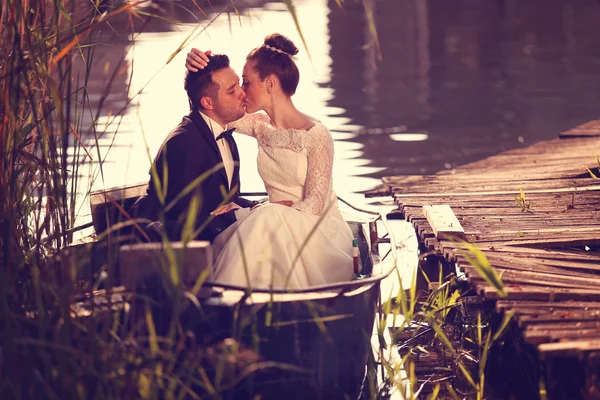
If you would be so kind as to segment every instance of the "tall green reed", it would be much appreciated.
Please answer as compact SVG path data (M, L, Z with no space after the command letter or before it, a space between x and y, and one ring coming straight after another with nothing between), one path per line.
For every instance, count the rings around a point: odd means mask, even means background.
M2 0L0 19L0 150L3 156L0 168L0 312L0 398L167 398L198 398L201 391L216 396L233 389L240 378L262 367L252 355L232 341L217 347L206 346L184 332L177 317L193 302L182 290L169 298L168 305L179 312L166 321L156 321L150 310L158 304L140 295L131 313L107 280L105 295L94 291L99 283L77 280L82 260L57 256L71 241L74 226L81 164L94 157L102 174L102 159L98 147L97 123L110 87L121 67L115 65L104 95L94 106L87 91L94 55L94 34L99 27L109 28L112 20L139 16L134 6L141 2L45 0ZM83 136L95 138L96 154L83 144ZM84 317L75 305L83 298L86 312ZM233 347L239 355L233 363L229 356ZM172 287L180 287L175 276L170 275ZM77 72L75 62L84 64L83 71ZM92 116L90 126L85 126L86 115ZM171 258L168 262L173 265L179 261Z
M378 333L382 340L386 320L404 319L401 324L396 324L395 334L403 340L399 345L405 353L400 366L388 358L381 357L380 361L386 369L389 377L398 376L400 367L406 371L406 379L388 382L379 392L386 393L392 386L413 398L420 397L422 389L428 384L431 389L427 399L437 399L444 388L444 396L459 399L466 395L479 399L486 398L486 369L488 358L494 344L500 342L512 319L512 315L507 314L497 326L493 327L487 322L482 323L482 310L477 313L477 321L464 323L464 310L469 307L469 299L473 298L470 286L457 278L455 273L443 276L443 268L440 260L437 281L429 276L419 267L429 289L426 295L418 294L413 280L413 284L408 291L401 287L396 298L388 300L382 309L382 325ZM500 296L506 295L501 278L479 248L467 242L460 242L462 246L461 255L474 267L478 274L497 290ZM429 356L432 352L440 355L439 366L440 377L433 381L417 377L415 371L418 360L415 355ZM434 254L426 253L420 256L421 260ZM404 392L406 384L411 388L409 393ZM486 320L490 317L486 314Z

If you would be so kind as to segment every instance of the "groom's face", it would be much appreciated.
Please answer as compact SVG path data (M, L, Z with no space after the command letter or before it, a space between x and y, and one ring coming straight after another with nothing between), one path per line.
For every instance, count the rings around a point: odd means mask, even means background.
M225 68L212 73L212 81L219 87L215 95L211 96L214 114L220 121L224 125L228 123L239 119L245 115L245 94L239 84L239 77L232 68Z

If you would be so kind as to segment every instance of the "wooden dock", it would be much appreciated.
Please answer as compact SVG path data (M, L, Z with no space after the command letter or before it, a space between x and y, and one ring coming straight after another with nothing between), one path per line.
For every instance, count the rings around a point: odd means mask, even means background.
M384 188L394 199L405 219L413 224L422 245L462 271L478 294L486 300L494 301L497 313L512 312L525 341L536 348L548 382L567 373L580 375L580 389L586 398L599 398L600 385L600 177L597 158L600 153L600 119L561 133L558 139L540 142L526 148L511 150L455 169L428 176L400 176L383 178ZM464 257L464 246L457 240L457 236L477 246L501 276L507 295L503 297L477 273ZM443 234L444 230L431 225L424 213L424 205L449 205L465 233ZM580 398L564 396L566 388L548 387L549 398Z

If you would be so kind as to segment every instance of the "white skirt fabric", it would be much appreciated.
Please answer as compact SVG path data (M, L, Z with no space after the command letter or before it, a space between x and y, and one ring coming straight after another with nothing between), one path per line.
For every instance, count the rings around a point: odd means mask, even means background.
M217 236L213 244L215 259L213 273L209 280L216 283L228 284L258 289L286 289L301 288L343 281L351 281L353 274L352 251L352 234L346 222L332 216L320 217L278 204L267 204L254 210Z

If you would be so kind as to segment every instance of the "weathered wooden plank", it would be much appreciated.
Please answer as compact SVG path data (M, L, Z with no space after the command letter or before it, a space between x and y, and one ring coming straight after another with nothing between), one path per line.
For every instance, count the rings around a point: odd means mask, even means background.
M561 138L570 138L585 137L600 136L600 120L593 120L569 130L560 133L559 136Z
M600 350L600 339L592 339L588 340L584 339L585 340L576 340L565 342L549 343L539 344L538 349L542 358L560 357L569 356L577 356L583 352L598 351Z
M191 241L186 244L182 242L170 242L169 247L177 264L173 265L169 261L167 250L162 243L141 243L121 246L119 253L119 272L121 284L133 291L140 282L154 275L159 275L180 279L185 283L193 285L202 274L207 275L212 269L213 258L210 242L206 241Z
M581 302L569 301L549 303L547 302L525 301L501 300L496 302L496 311L501 312L508 310L518 313L523 311L521 310L535 310L538 312L542 309L547 309L548 311L552 311L556 309L581 309L585 310L590 309L600 309L600 302Z
M409 210L409 213L416 214L416 211L410 211L419 208L424 204L434 205L439 204L449 204L457 218L466 215L472 215L479 218L484 217L492 220L503 219L536 218L559 219L574 218L581 217L586 214L593 218L598 218L600 210L600 196L595 198L584 196L575 199L573 204L570 198L561 198L543 199L540 201L527 197L525 202L530 206L524 210L514 199L504 201L476 202L450 201L443 198L437 199L427 198L419 199L419 204L410 204L407 202L399 202L398 205L400 210Z
M434 234L439 240L446 239L454 239L463 238L465 233L463 228L453 212L450 206L446 205L423 205L423 213L432 229Z
M426 238L424 242L427 249L434 252L439 253L440 251L440 244L436 237L432 237L430 238Z
M494 248L487 248L482 246L480 248L485 254L488 259L509 264L513 261L524 263L534 266L544 266L562 268L589 268L592 270L600 270L600 255L596 252L589 251L589 254L581 254L562 252L558 249L550 251L546 250L546 254L530 252L520 253L516 251L498 251ZM520 247L510 246L506 246L517 250ZM583 247L581 253L586 253ZM531 249L534 250L540 250L544 251L544 249Z
M536 277L516 277L508 275L508 276L501 278L504 285L516 286L525 285L546 288L561 289L559 288L580 289L586 289L599 288L595 285L589 285L578 282L571 282L565 279L554 279L550 278L544 279ZM476 270L469 268L464 268L464 272L471 282L476 284L478 283L482 284L486 281L480 277Z
M590 219L598 220L599 205L596 203L588 205L580 205L574 209L564 205L537 206L526 209L525 210L513 203L500 207L473 207L456 204L453 207L455 214L461 223L471 218L495 218L501 222L505 219L509 220L514 219L542 219L546 218L550 219L554 218L563 219L566 217L583 218L586 214ZM418 214L412 210L412 207L406 207L399 203L399 208L409 215L414 215L414 218L424 218L423 214ZM436 204L436 202L426 202L423 204Z
M556 323L558 322L563 323L567 321L571 322L580 321L600 321L600 311L564 310L556 310L548 312L542 312L535 314L519 315L517 318L520 326L524 326L532 322L537 324L542 323Z
M573 287L586 288L600 287L600 277L571 275L569 276L552 273L548 273L533 271L512 270L498 267L494 267L501 277L502 281L506 284L517 284L521 283L526 284L533 284L537 286ZM476 269L468 264L464 263L460 263L458 268L469 277L477 278L479 275Z
M596 246L600 245L600 239L593 234L589 234L584 237L572 236L574 237L557 237L556 235L547 237L511 237L503 236L479 238L474 235L476 237L469 237L472 235L467 235L467 239L481 248L489 247L491 248L497 245L512 246L523 246L529 248L564 248L590 246Z
M563 308L547 306L540 306L537 308L525 307L521 307L511 308L507 311L513 313L516 317L521 316L532 315L537 316L545 314L549 314L556 311L581 311L581 308L573 307ZM586 312L589 311L597 312L600 311L599 307L594 308L586 309ZM538 320L534 321L539 324L541 322ZM558 303L548 303L551 304L559 304L563 302ZM565 321L561 320L561 324ZM598 321L600 322L600 318Z
M491 256L485 252L484 253L491 265L498 271L505 270L514 272L529 273L537 273L555 276L570 277L577 277L595 279L600 278L600 265L592 265L574 262L565 267L554 266L531 259L523 259L498 256ZM464 266L468 267L470 265L461 253L455 256L456 263L461 267Z
M546 329L574 329L572 330L581 329L600 329L600 321L596 320L597 321L566 321L554 322L532 321L527 325L526 329L531 331L539 329L543 330Z
M503 229L494 228L477 230L471 230L467 233L470 235L485 235L488 237L494 237L498 236L503 238L513 236L524 237L522 236L538 237L542 237L567 236L578 237L589 234L594 234L594 237L598 237L598 227L594 225L588 226L579 226L567 228L565 227L540 227L530 223L530 227L525 229L516 229L512 227L507 227Z
M523 334L524 339L531 344L537 345L543 343L579 339L600 339L600 331L596 329L568 329L564 330L558 329L548 329L544 330L526 330Z
M533 182L529 182L525 185L502 184L500 181L498 184L480 184L476 185L472 184L450 185L446 183L438 184L433 184L421 187L392 186L391 189L393 196L396 200L413 197L420 197L426 194L433 198L449 195L454 196L469 196L474 194L481 195L489 195L510 194L519 195L522 188L526 193L548 193L555 192L559 194L564 193L570 193L586 191L600 190L600 185L594 185L591 179L576 179L567 181L542 180Z
M569 239L561 243L561 242L555 239L553 245L554 246L544 246L544 240L536 249L536 243L532 240L524 244L531 242L531 247L521 247L526 254L529 250L534 251L544 251L548 252L548 261L554 260L561 261L559 260L569 259L568 257L562 258L563 252L556 256L553 256L549 250L554 251L560 251L561 247L568 249L575 247L580 247L583 249L585 245L590 243L591 241L584 240L583 242L577 245L573 245L573 240ZM503 248L520 249L519 245L525 242L506 242L478 241L480 242L474 243L478 248L486 253L496 251L497 248ZM440 244L443 251L449 253L453 260L460 255L460 252L465 250L463 245L461 243L448 241L442 241ZM578 257L574 256L569 260L578 261L587 261L582 257ZM595 258L587 258L588 261L593 264L595 262ZM596 269L592 264L591 269ZM515 255L519 255L519 253L515 251Z
M444 193L436 197L435 201L439 201L439 204L447 204L454 205L458 203L466 205L473 204L482 204L482 205L513 202L516 197L520 196L520 193L506 193L502 194L488 195L477 193L473 193L469 196L461 195L457 196ZM600 191L592 191L576 192L559 194L551 192L525 193L526 198L530 198L536 201L569 200L574 200L576 205L580 198L584 201L589 198L591 202L597 203L600 196ZM408 206L419 207L432 201L431 196L424 194L420 197L417 195L410 198L403 198L404 204Z
M579 261L586 262L584 261L595 262L599 256L591 254L583 250L566 249L545 249L531 248L529 249L520 247L497 245L489 249L490 252L500 254L516 255L520 257L536 257L544 259L555 259L559 260L564 259L569 259L575 261Z
M497 293L496 289L485 284L475 284L477 292L481 294L484 298L492 300L505 299L514 300L541 301L554 302L571 300L576 301L600 301L600 291L593 289L577 289L561 288L537 287L526 285L520 285L504 286L507 296L503 298Z

